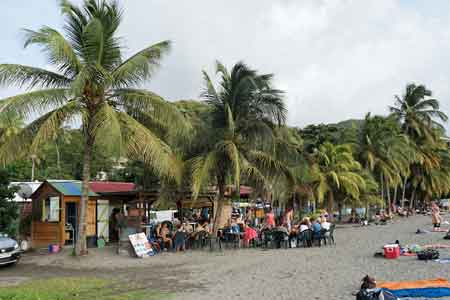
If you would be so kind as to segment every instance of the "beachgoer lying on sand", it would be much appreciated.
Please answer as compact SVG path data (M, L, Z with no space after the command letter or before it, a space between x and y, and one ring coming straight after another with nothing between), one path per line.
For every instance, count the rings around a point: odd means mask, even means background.
M394 300L399 299L391 293L389 292L376 287L376 281L374 278L367 275L362 280L362 282L360 290L356 295L356 300Z

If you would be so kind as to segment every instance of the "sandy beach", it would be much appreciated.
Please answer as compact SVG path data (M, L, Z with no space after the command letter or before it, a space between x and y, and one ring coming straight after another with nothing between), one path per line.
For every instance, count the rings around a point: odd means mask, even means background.
M119 280L132 281L141 286L175 293L175 299L331 299L353 299L352 293L358 288L360 279L368 273L380 280L411 280L441 277L450 278L450 264L418 261L415 257L401 257L395 261L373 257L374 252L379 251L384 244L400 240L401 244L446 244L450 245L450 241L443 239L444 233L415 234L417 228L431 230L430 216L416 216L405 219L396 218L393 224L382 226L355 227L348 225L339 226L335 234L337 245L333 246L306 249L302 248L271 250L252 249L236 250L227 250L222 252L190 251L180 254L167 253L144 259L136 259L114 254L114 249L93 249L88 257L80 258L69 257L69 250L56 255L36 254L26 255L17 267L0 268L0 285L12 284L30 279L64 276L89 276L113 278ZM450 250L440 250L441 257L450 258ZM443 219L450 220L447 214Z

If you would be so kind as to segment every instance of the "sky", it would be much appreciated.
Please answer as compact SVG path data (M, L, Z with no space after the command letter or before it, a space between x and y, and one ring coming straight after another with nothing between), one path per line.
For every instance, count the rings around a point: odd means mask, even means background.
M219 60L231 68L234 63L241 60L262 73L275 73L275 87L285 90L289 125L302 127L314 123L330 123L352 118L362 118L369 111L375 114L387 114L389 105L394 104L394 95L401 95L409 82L422 83L433 91L433 96L440 101L442 110L450 115L450 0L247 0L243 1L195 0L121 0L120 3L124 10L124 19L119 31L124 41L126 55L130 55L142 48L162 40L170 40L174 43L171 53L162 61L160 69L145 87L159 94L170 101L182 99L198 99L203 87L201 71L205 70L214 75L214 60ZM60 29L64 21L60 14L57 0L0 0L0 63L17 63L48 67L45 57L38 48L23 49L23 37L22 28L37 29L44 25ZM19 92L14 88L0 88L0 97L5 97Z

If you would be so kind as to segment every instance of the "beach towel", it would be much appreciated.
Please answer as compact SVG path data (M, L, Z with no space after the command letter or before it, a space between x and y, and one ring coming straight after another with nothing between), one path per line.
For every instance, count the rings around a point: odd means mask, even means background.
M421 247L424 249L428 248L437 249L450 249L450 244L428 244L430 245L425 245Z
M384 289L394 294L396 297L403 298L429 298L450 297L450 284L447 279L437 278L438 279L422 280L413 281L391 282L379 282L376 287Z

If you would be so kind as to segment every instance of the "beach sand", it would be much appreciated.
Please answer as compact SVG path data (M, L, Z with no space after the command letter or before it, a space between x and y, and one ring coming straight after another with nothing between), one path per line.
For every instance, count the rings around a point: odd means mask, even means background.
M349 225L339 226L335 231L336 245L323 247L267 250L256 249L228 250L222 252L196 251L175 254L169 253L143 259L138 259L114 255L114 249L93 249L88 257L80 258L72 258L66 253L55 255L27 255L17 267L0 269L0 285L9 284L36 277L41 278L59 276L87 276L110 277L122 280L139 282L144 286L176 293L175 299L191 300L234 299L354 299L353 292L358 288L361 278L368 274L381 281L415 280L441 277L450 278L450 264L440 264L434 261L423 262L414 257L401 257L395 260L389 260L372 256L385 244L392 243L398 239L402 245L410 244L446 244L450 245L450 241L443 239L444 233L414 234L418 228L431 230L430 216L415 216L407 219L397 218L394 223L383 226L354 227ZM450 250L440 250L441 257L450 259ZM444 219L449 220L448 214Z

